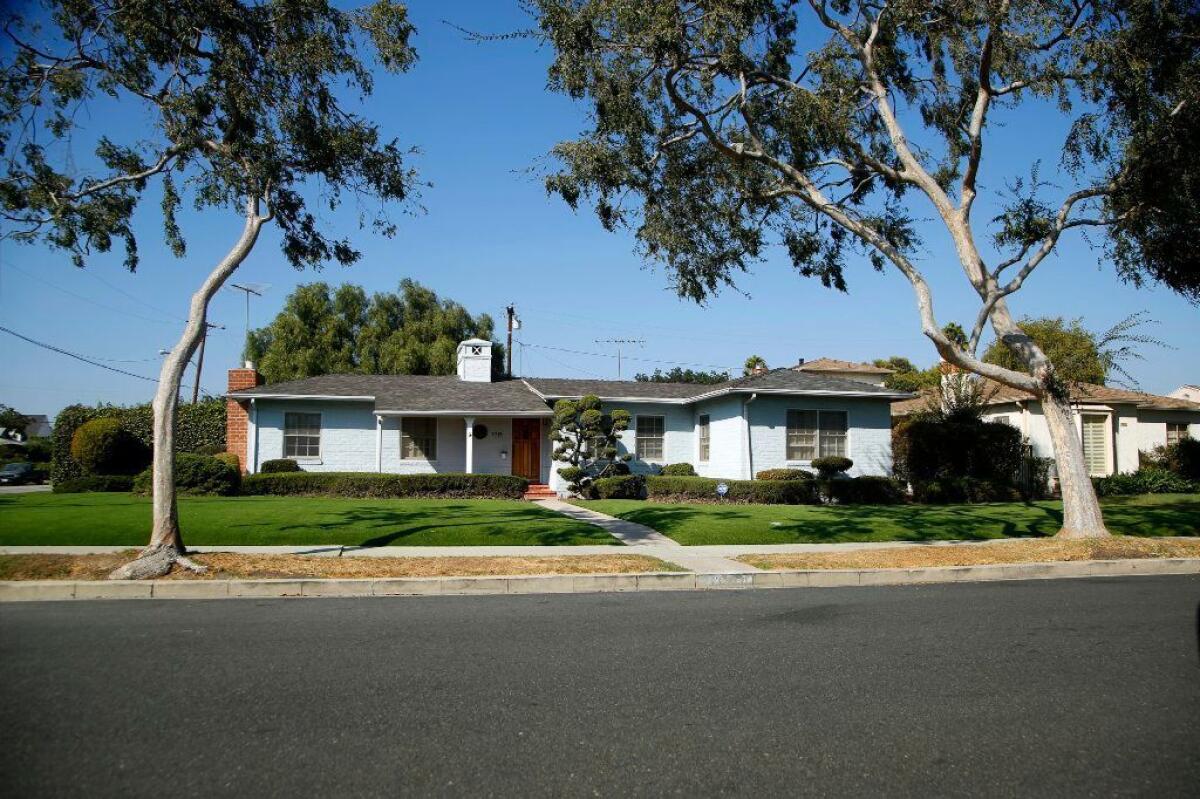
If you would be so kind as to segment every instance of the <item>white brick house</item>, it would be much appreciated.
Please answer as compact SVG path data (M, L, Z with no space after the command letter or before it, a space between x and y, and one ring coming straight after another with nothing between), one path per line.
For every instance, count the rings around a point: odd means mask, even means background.
M806 467L819 455L842 454L854 460L853 475L885 475L891 472L890 402L911 397L869 382L783 368L715 385L539 378L491 380L491 342L477 339L460 343L456 376L328 375L263 386L252 368L231 370L228 394L228 441L248 472L257 472L265 459L292 458L305 470L400 473L451 472L516 474L561 493L564 487L551 458L550 421L554 401L599 395L605 410L626 409L633 417L629 430L621 436L620 449L634 456L629 465L636 473L651 473L668 463L690 463L703 475L746 480L765 468Z

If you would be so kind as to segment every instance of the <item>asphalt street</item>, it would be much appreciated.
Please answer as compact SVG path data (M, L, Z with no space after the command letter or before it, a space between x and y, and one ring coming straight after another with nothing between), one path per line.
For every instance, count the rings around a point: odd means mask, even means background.
M1196 577L1138 577L903 587L541 596L26 603L0 604L0 796L609 795L715 794L1072 796L1095 795L1195 796L1200 785L1200 578Z

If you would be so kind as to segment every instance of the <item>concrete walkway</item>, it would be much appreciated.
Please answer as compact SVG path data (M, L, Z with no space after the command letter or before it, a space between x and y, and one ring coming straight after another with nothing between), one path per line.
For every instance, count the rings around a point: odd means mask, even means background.
M601 528L628 546L637 548L640 553L651 554L695 572L726 574L751 573L758 570L746 564L715 554L694 552L692 548L685 548L676 541L649 527L614 517L556 499L540 500L534 503L546 509Z

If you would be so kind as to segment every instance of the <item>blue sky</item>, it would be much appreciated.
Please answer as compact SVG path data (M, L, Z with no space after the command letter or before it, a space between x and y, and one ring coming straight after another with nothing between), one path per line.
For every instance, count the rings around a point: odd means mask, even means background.
M267 232L234 281L270 284L263 298L252 300L252 325L266 324L295 284L317 280L355 282L372 291L392 290L406 276L501 322L504 305L514 302L524 323L516 362L520 375L616 377L614 347L595 341L616 338L645 339L645 345L626 349L624 376L676 364L736 368L750 353L760 354L774 367L823 356L857 360L901 354L924 366L937 357L920 332L910 286L896 272L875 273L863 259L848 270L849 294L833 292L796 275L780 250L738 282L745 295L728 291L701 307L675 298L663 271L639 261L630 235L606 233L587 210L574 213L559 199L545 195L539 175L550 147L584 129L586 108L544 90L550 54L528 40L472 44L443 20L477 31L507 31L529 26L514 2L442 3L416 0L410 4L420 61L407 76L381 75L366 111L390 134L421 150L412 162L426 182L419 213L396 212L399 234L391 240L355 230L354 214L338 212L325 220L333 230L351 231L364 257L353 267L298 273L284 262L273 233ZM134 275L122 270L119 254L93 258L85 270L74 269L64 255L41 247L0 243L0 326L149 378L157 376L158 350L175 344L191 292L238 234L241 224L234 211L184 215L189 255L178 261L162 245L156 196L148 196L138 220L142 265ZM1129 368L1144 391L1163 392L1200 378L1198 310L1167 290L1126 286L1076 235L1036 272L1010 304L1017 315L1082 317L1089 328L1101 330L1138 310L1160 322L1147 331L1172 345L1172 350L1149 348ZM73 402L145 402L153 394L153 383L99 369L0 334L5 367L0 375L0 401L30 413L53 413ZM977 220L995 213L985 197L1040 157L1053 166L1063 131L1062 121L1046 109L1028 108L1002 116L1005 126L991 135ZM944 233L931 222L920 227L925 242L919 258L935 290L939 320L971 323L976 307ZM212 304L210 319L226 328L210 335L202 387L213 394L224 390L224 370L238 363L245 321L242 295L224 290ZM82 119L93 134L112 118L106 108L94 107ZM929 221L931 211L914 197L913 216ZM86 147L72 155L85 162Z

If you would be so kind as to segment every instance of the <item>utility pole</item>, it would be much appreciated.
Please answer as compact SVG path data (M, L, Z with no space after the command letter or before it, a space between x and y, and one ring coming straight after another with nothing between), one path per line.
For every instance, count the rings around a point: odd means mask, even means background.
M195 383L193 389L192 404L196 404L198 400L205 348L207 336L209 329L218 329L225 330L224 326L206 322L199 347L196 369Z
M638 339L608 339L606 340L594 340L594 343L601 344L611 344L616 345L617 353L617 379L620 380L622 372L622 345L632 345L643 346L646 340Z
M245 293L245 336L243 342L243 355L245 355L245 348L249 340L250 314L250 294L261 297L262 293L266 286L258 284L230 284L230 289L241 291Z
M505 357L506 357L506 374L510 379L513 375L512 366L513 330L520 330L521 324L520 319L517 317L514 304L510 303L506 308L507 336Z

